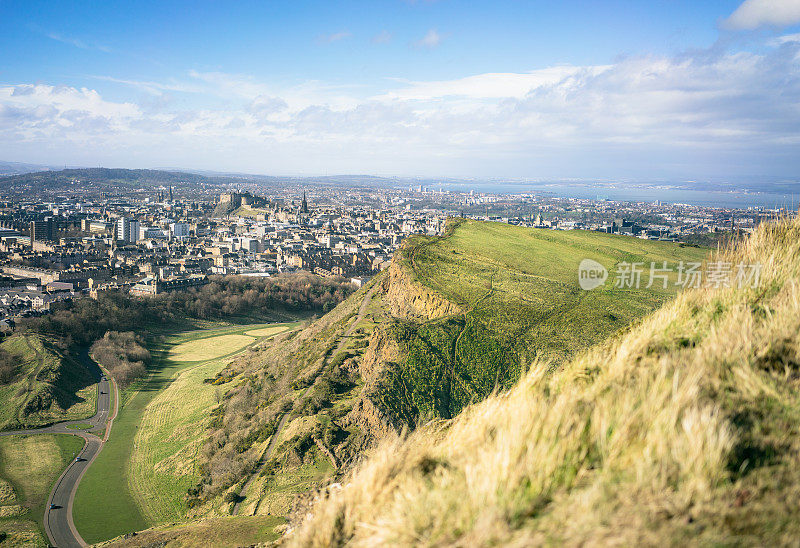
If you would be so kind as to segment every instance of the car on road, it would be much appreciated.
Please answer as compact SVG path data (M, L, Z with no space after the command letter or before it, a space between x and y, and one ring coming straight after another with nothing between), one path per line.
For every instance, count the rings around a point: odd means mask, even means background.
M54 504L50 504L49 507L50 510L53 510L59 508L58 506Z
M86 460L85 458L79 456L75 458L75 462L82 462Z

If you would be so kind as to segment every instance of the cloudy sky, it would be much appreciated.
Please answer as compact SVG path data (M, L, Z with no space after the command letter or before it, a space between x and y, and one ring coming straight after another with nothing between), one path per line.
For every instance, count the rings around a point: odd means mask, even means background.
M412 0L252 2L45 2L0 0L0 161L118 167L177 167L270 174L323 174L368 173L378 175L667 180L706 179L800 179L800 0L669 0L582 2Z

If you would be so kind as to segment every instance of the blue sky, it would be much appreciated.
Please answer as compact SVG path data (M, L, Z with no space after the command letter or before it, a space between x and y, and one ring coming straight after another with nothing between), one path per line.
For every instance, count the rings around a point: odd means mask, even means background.
M800 162L800 0L616 2L428 1L321 2L0 2L0 159L52 164L152 167L168 166L276 174L362 173L431 176L669 180L754 178L796 179Z

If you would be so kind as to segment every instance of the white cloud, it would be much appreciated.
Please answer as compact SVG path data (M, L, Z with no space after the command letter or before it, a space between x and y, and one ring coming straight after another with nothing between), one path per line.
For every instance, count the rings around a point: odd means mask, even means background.
M455 80L441 81L413 82L399 81L406 84L405 86L388 92L376 98L379 99L428 100L449 97L462 97L492 99L515 97L520 99L532 90L543 86L556 84L568 78L587 71L595 74L607 69L607 66L588 67L557 66L524 73L489 73L471 76Z
M796 0L745 0L723 23L727 28L736 29L753 29L766 26L784 27L800 23L800 1Z
M788 43L800 42L800 33L794 33L796 34L783 35L769 41L769 45L774 46L779 46Z
M36 154L64 155L39 160L95 163L100 154L104 164L129 165L136 158L148 165L174 165L269 172L382 172L474 174L547 174L574 175L576 169L591 173L607 163L608 169L648 174L664 165L683 164L682 176L697 176L697 169L734 174L744 169L784 169L795 174L800 167L800 56L800 43L787 40L786 45L763 53L704 53L671 57L634 57L606 66L558 66L522 73L488 73L441 81L392 81L388 90L371 97L361 97L351 89L312 81L290 86L271 85L242 74L189 72L187 82L132 82L156 90L174 88L197 90L190 103L167 103L156 109L130 102L111 101L92 89L29 84L0 86L0 148L23 159Z
M413 42L413 45L418 48L424 48L431 49L436 47L440 44L442 40L442 36L434 29L430 29L422 38L418 40Z

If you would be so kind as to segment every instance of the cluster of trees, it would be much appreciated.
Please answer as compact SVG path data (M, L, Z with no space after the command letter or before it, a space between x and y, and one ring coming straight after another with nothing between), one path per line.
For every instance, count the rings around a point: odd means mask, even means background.
M144 346L144 341L132 332L125 332L109 331L91 346L91 353L95 359L106 367L114 378L121 386L125 386L135 379L145 374L147 365L151 359L150 353Z
M212 277L209 284L185 291L162 294L152 298L136 297L120 292L103 293L96 299L80 299L55 310L49 315L28 320L25 325L27 329L53 338L63 350L89 346L101 339L109 332L147 331L148 326L174 324L188 318L209 320L245 316L255 319L267 317L274 311L294 313L327 312L354 291L354 286L343 278L322 278L306 272L300 272L267 278L235 277ZM132 366L132 370L140 370Z
M17 354L13 354L0 347L0 385L4 385L10 383L14 378L21 364L21 359Z
M282 310L296 312L308 311L325 312L329 311L350 294L354 289L353 285L343 278L321 278L306 271L266 278L257 278L236 276L222 277L212 277L210 283L192 291L169 293L154 299L167 314L175 314L206 319L242 315L255 315L268 310Z
M327 312L352 292L355 287L341 278L321 278L305 272L266 278L230 277L213 277L208 285L184 291L163 294L152 298L135 297L119 292L102 293L97 300L81 299L46 316L29 320L26 328L58 339L64 347L90 345L110 331L139 331L148 325L172 323L188 317L209 320L237 316L263 317L272 311L299 312Z
M147 303L138 301L125 294L114 292L101 295L97 300L89 299L80 299L55 310L48 315L25 321L25 328L52 338L64 350L76 347L87 347L102 337L109 331L128 331L142 328L152 321L158 321L156 311Z

